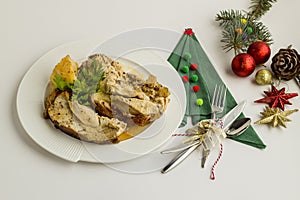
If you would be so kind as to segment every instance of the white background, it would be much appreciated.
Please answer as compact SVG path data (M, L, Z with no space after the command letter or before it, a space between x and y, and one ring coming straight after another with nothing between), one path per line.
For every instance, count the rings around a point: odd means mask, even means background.
M269 199L276 200L283 199L296 200L300 198L298 188L300 175L299 140L300 142L299 123L300 112L291 115L292 123L287 123L288 129L254 125L255 128L268 147L263 151L231 141L224 141L224 154L216 170L217 179L213 182L209 178L209 168L201 169L198 156L194 154L173 171L165 175L156 172L136 175L118 172L103 165L80 162L70 163L52 155L33 142L24 131L18 120L15 105L17 88L24 74L39 57L60 44L96 36L105 39L121 32L137 28L150 27L165 28L181 32L187 27L192 27L220 75L238 101L249 99L244 113L255 121L259 119L259 113L263 108L263 104L254 104L253 101L262 97L262 91L267 90L267 86L258 86L253 82L254 74L247 78L239 78L231 73L230 63L234 53L225 53L221 48L221 31L214 19L218 11L226 9L247 9L249 5L248 0L218 0L202 1L198 0L172 1L151 0L145 1L118 1L114 0L106 1L95 0L75 1L57 0L47 1L29 0L25 1L9 0L1 0L0 5L0 24L1 98L0 102L1 110L0 120L1 124L0 167L0 199L6 200L25 199L74 199L193 199L252 199ZM271 47L273 56L281 48L291 44L300 51L299 28L298 22L300 2L296 0L278 1L271 10L262 19L273 35L274 43ZM280 86L287 87L288 92L300 92L293 80ZM286 108L291 109L300 107L299 97L290 100L294 104ZM175 44L179 41L169 41Z

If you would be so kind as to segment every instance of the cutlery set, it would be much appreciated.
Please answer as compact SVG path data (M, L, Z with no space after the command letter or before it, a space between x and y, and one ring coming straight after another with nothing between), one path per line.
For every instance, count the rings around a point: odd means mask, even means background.
M211 105L212 110L211 119L201 121L193 127L187 130L188 135L195 135L187 139L184 143L178 146L164 150L160 154L166 154L179 152L161 171L162 174L169 172L177 166L199 147L202 146L202 155L201 166L204 167L206 160L209 155L211 150L217 145L215 144L221 144L221 140L226 137L235 137L241 134L250 126L251 122L251 118L245 118L237 119L243 111L247 101L243 101L237 105L222 117L218 119L218 115L222 113L224 109L225 105L226 95L226 90L225 86L216 85L214 91L212 98ZM203 131L205 128L207 132L200 133L199 131Z

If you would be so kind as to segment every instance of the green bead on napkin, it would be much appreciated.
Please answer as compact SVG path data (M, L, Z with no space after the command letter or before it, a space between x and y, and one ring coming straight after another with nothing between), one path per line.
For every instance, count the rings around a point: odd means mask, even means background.
M222 80L216 71L197 39L192 29L187 28L175 48L169 57L168 62L176 69L183 80L185 86L187 102L185 115L181 124L180 127L186 126L187 121L187 117L191 116L193 125L203 119L207 119L211 117L211 109L210 94L213 94L214 88L216 84L224 84ZM266 147L251 125L242 135L230 139L261 149ZM236 101L228 89L227 88L226 105L221 116L237 105ZM240 117L244 117L242 113Z

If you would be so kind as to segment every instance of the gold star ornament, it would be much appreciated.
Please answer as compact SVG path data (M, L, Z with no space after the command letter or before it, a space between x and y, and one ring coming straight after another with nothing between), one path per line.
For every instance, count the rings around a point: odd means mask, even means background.
M268 106L266 106L264 112L259 113L263 115L263 117L262 119L255 122L255 124L264 124L271 123L273 127L282 126L286 128L285 122L287 122L292 121L285 116L287 116L293 113L298 111L298 109L282 111L277 107L275 108L271 108Z

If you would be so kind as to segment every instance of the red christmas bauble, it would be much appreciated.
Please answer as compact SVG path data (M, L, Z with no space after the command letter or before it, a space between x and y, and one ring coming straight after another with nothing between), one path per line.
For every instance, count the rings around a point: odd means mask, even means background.
M259 65L265 63L269 59L271 54L271 50L268 44L264 42L260 41L257 41L253 43L248 47L247 53L251 55L254 59L256 63L256 65Z
M236 55L232 61L231 65L232 67L232 71L237 75L241 77L245 77L248 76L254 72L256 64L254 58L250 55L246 53L242 53L237 55Z

